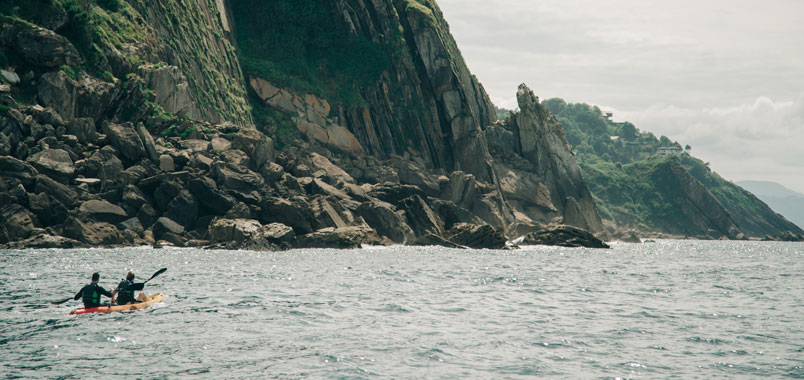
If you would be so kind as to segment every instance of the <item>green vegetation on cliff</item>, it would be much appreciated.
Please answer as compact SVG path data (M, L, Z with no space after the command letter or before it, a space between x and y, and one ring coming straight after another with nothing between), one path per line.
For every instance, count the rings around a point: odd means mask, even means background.
M636 228L643 231L660 232L693 236L717 236L710 231L697 231L691 228L691 218L708 217L707 213L713 210L697 209L700 194L690 194L690 188L701 188L713 195L719 205L745 235L763 238L767 234L774 235L797 228L772 211L752 194L713 172L705 162L691 156L689 146L684 147L664 136L658 138L650 132L642 132L629 122L614 122L597 107L584 104L568 104L560 99L548 99L542 102L560 121L575 152L591 192L595 198L603 218L613 221L619 226ZM662 155L657 153L660 148L674 148L676 153Z
M299 93L311 93L327 99L331 102L351 106L365 103L358 90L358 86L373 84L377 79L391 64L390 56L383 46L362 36L350 33L345 25L333 16L330 2L322 0L232 0L231 5L235 20L241 62L245 72L255 74L281 87L292 89Z

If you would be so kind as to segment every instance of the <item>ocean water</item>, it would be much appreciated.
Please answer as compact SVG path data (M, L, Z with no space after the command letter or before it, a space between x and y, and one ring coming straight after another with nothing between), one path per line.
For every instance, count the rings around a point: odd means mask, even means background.
M284 252L210 251L187 249L121 249L0 251L0 379L75 379L98 378L161 379L203 378L225 379L804 379L804 243L660 241L643 245L617 244L610 251L533 246L513 251L397 247L357 250L300 250ZM169 270L149 283L145 291L165 293L164 303L138 312L68 316L77 301L58 306L48 303L75 294L94 270L102 272L101 285L111 289L129 269L144 279L163 266Z

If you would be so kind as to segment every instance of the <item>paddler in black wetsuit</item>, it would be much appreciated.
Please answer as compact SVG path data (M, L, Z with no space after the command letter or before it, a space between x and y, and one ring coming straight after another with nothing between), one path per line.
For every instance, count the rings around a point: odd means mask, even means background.
M135 290L132 289L135 284L133 281L135 276L132 272L128 272L125 279L119 283L117 287L114 291L113 295L117 295L117 305L123 305L131 303L138 303L143 301L137 300L134 296ZM114 303L114 296L113 301Z
M74 296L74 300L82 298L85 309L101 306L100 300L102 295L112 298L113 295L98 284L100 276L97 272L92 274L91 279L91 283L85 286Z

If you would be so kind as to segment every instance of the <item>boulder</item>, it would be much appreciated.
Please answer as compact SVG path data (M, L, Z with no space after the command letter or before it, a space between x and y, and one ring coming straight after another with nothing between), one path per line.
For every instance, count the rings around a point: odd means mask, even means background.
M18 204L8 204L0 208L0 221L3 231L0 231L0 243L4 243L10 241L16 241L28 238L34 230L36 218L34 214Z
M506 249L506 239L503 232L487 224L478 225L465 223L459 223L445 233L445 237L454 243L471 248L480 249Z
M333 227L325 228L309 234L297 237L297 246L300 248L325 248L348 249L360 248L361 244L369 244L381 242L379 238L374 230L367 226L350 226L352 227L332 228Z
M417 236L421 236L427 233L432 233L439 236L443 236L443 223L422 198L418 194L400 201L399 208L404 211L408 224Z
M37 217L37 218L43 227L52 226L64 223L68 216L68 210L62 203L50 197L45 192L35 194L29 194L29 208Z
M83 220L87 220L86 218L99 222L104 222L112 224L116 224L125 220L129 217L122 208L107 201L103 200L90 200L81 204L78 210L79 212L84 218Z
M220 153L224 152L232 148L232 144L230 141L223 138L218 137L214 137L210 142L210 148L213 152Z
M188 185L189 190L195 195L201 205L206 207L219 215L225 214L228 211L236 204L236 200L230 196L220 191L212 180L208 178L200 178L191 180Z
M335 209L332 204L323 197L318 196L309 201L315 218L315 228L319 229L327 227L332 227L339 228L348 226L348 224Z
M164 240L165 235L169 233L177 236L181 236L185 232L185 228L171 219L164 217L160 217L154 224L152 228L155 240Z
M312 232L315 221L315 216L310 206L304 198L298 198L284 199L280 198L268 197L260 204L262 211L260 220L263 224L280 223L290 226L297 235L304 235Z
M215 179L219 188L226 190L231 191L234 196L247 203L252 203L259 199L259 191L264 185L264 179L258 174L244 167L240 167L220 161L216 161L213 165L211 172L212 177Z
M87 244L79 241L62 236L56 236L48 234L38 234L27 239L16 242L10 243L6 245L8 249L70 249L87 247Z
M369 196L398 206L401 201L409 197L418 196L422 198L427 197L418 187L410 185L405 185L389 183L384 183L382 184L372 186L368 193Z
M368 225L375 229L380 236L386 237L395 243L404 244L413 241L415 237L413 231L407 223L404 216L397 213L391 204L382 201L374 200L375 201L366 202L360 205L355 212L359 216L363 218Z
M89 158L84 161L83 168L80 172L87 177L98 178L102 180L102 187L109 183L120 183L124 177L124 169L122 161L117 156L117 152L112 146L105 146L96 152Z
M564 225L558 225L549 227L539 231L531 233L525 236L521 243L524 245L549 245L567 247L606 248L610 248L609 246L587 231L572 226Z
M266 163L273 160L274 156L274 145L273 140L257 130L251 129L242 129L233 137L232 148L244 151L249 158L249 169L257 171Z
M148 157L151 161L156 162L159 158L159 154L156 148L154 140L152 136L148 131L143 123L138 123L136 127L136 131L142 142Z
M155 223L158 218L158 214L152 205L147 203L141 207L137 213L137 218L142 224L144 226L150 227Z
M9 177L17 179L26 185L34 183L34 181L38 173L38 171L30 164L10 156L0 156L0 177L6 178Z
M130 123L126 123L122 125L113 123L106 123L103 129L112 146L116 148L124 158L132 162L138 161L147 154L144 146L134 126Z
M77 83L65 73L61 71L55 71L43 74L40 78L37 90L38 97L42 105L55 109L65 121L70 121L75 118L75 114L77 91Z
M243 243L244 241L254 239L262 229L263 226L256 220L244 219L228 219L220 218L213 221L208 228L210 241L213 243L230 242Z
M81 144L98 143L98 134L96 129L95 122L92 118L78 118L67 123L66 127L67 133L76 136Z
M188 230L192 229L198 217L198 208L199 202L191 192L185 189L181 191L178 195L171 200L167 207L165 215L172 220L183 226Z
M68 209L72 209L77 204L79 195L77 191L46 176L42 175L38 175L36 178L35 193L46 193L51 197L56 199Z
M117 226L119 230L124 231L128 230L134 232L137 236L142 237L145 230L142 224L138 218L134 217L126 220L122 222Z
M75 175L75 166L68 152L61 149L47 149L33 155L26 160L31 164L41 173L45 174L58 181L67 184Z
M12 151L12 147L11 138L5 134L4 133L0 133L0 156L6 156L10 155Z
M101 222L97 223L88 222L86 223L74 217L69 217L64 226L63 235L69 238L84 242L92 246L118 245L122 243L122 238L118 229L113 225Z
M325 177L329 183L337 184L338 182L353 183L354 179L342 169L320 154L312 152L314 153L310 153L309 165L314 177Z
M36 66L51 68L56 68L63 65L72 66L79 66L83 63L79 54L75 48L65 37L61 36L50 30L39 27L29 27L20 29L16 37L16 46L18 51L23 57L27 61Z
M122 202L130 208L135 210L139 210L144 204L148 202L144 193L140 189L133 185L127 185L123 191L122 196Z
M286 225L279 223L272 223L261 227L260 236L268 241L281 247L288 247L293 244L296 236L292 228Z
M160 155L158 160L159 164L159 168L161 171L168 172L172 172L176 169L175 168L173 157L167 154L163 154L161 155Z

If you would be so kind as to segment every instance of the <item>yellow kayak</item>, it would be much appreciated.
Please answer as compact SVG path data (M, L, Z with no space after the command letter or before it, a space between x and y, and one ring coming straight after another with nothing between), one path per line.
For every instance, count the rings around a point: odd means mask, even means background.
M147 297L145 301L138 303L124 305L108 306L101 306L87 309L83 308L74 309L68 314L72 315L91 313L105 313L129 311L143 309L147 308L162 301L163 297L161 293L156 293Z

